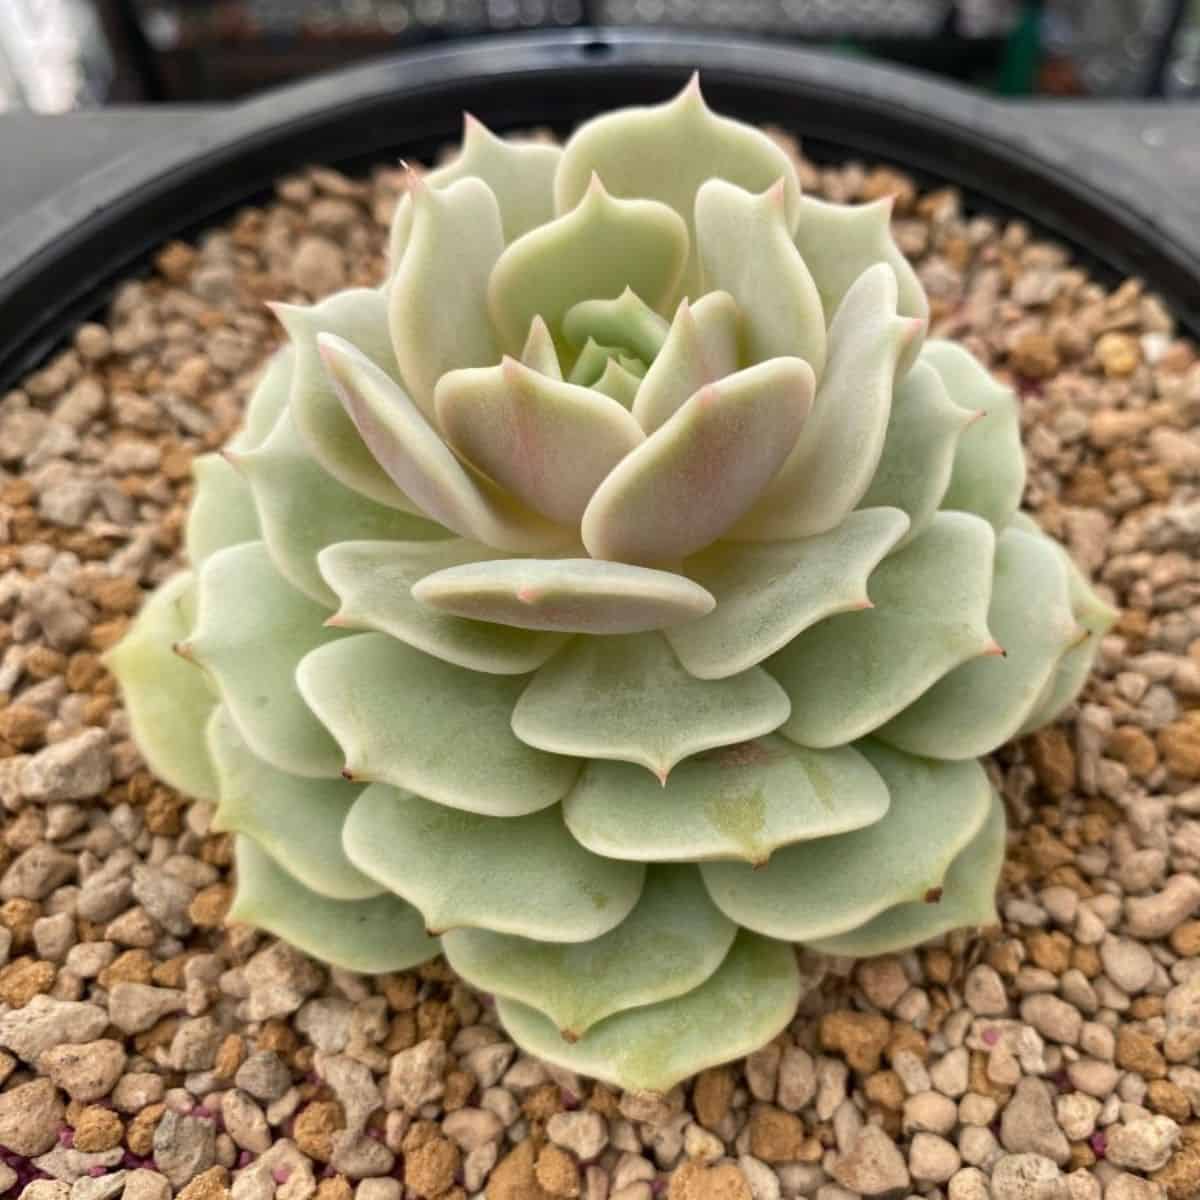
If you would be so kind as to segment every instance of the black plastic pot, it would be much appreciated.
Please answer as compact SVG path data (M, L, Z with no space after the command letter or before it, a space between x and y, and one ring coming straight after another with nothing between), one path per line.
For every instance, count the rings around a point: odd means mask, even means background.
M1200 250L1170 206L1145 204L1146 181L1105 164L1104 171L1091 170L1085 152L1063 164L1061 146L1014 122L1003 106L908 72L760 42L667 32L579 31L463 43L407 53L279 90L197 122L194 134L114 163L0 230L0 260L20 264L0 279L0 391L45 356L76 322L99 308L115 280L136 270L155 247L263 194L277 177L309 162L351 167L402 156L425 158L459 135L462 110L471 110L499 131L543 124L565 131L587 115L618 105L663 99L697 67L713 106L749 121L778 124L802 138L808 154L831 160L855 157L902 166L924 180L958 184L975 210L1020 215L1071 245L1104 277L1139 275L1164 296L1183 323L1200 332Z

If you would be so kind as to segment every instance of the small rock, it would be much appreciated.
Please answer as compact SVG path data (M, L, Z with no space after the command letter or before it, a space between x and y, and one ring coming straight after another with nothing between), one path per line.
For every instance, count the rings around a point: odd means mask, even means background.
M913 1138L909 1153L909 1170L913 1178L919 1182L945 1183L956 1173L961 1165L961 1158L956 1148L943 1137L927 1132L918 1132Z
M181 1114L169 1108L163 1114L155 1129L153 1140L153 1158L156 1166L175 1188L180 1188L214 1164L216 1152L215 1143L215 1127L212 1121Z
M1107 938L1100 944L1100 957L1106 975L1116 986L1129 995L1136 995L1146 988L1154 977L1154 960L1146 946L1139 942L1126 938Z
M806 1128L800 1118L793 1114L770 1105L761 1104L754 1106L748 1126L750 1154L767 1163L782 1163L795 1161L801 1157L807 1140Z
M1161 939L1168 936L1200 907L1200 879L1191 874L1177 874L1168 879L1164 887L1153 896L1128 898L1125 905L1126 923L1130 933L1136 937L1145 940Z
M949 1134L958 1122L958 1105L951 1099L936 1092L926 1091L909 1097L903 1108L902 1128L906 1132L931 1132L937 1134Z
M107 1200L123 1192L127 1172L117 1171L109 1174L94 1177L86 1176L75 1181L71 1186L70 1200Z
M419 1197L434 1198L441 1196L452 1187L461 1161L460 1152L453 1142L439 1136L434 1136L405 1155L404 1174L406 1188Z
M393 1056L390 1064L385 1100L388 1108L401 1108L414 1114L424 1105L441 1098L445 1090L444 1078L447 1064L446 1045L441 1039L431 1038Z
M259 1051L247 1058L238 1069L234 1079L237 1086L256 1099L268 1102L276 1100L285 1094L292 1083L291 1073L286 1065L274 1051Z
M1170 989L1166 996L1164 1005L1165 1029L1163 1052L1170 1062L1187 1062L1200 1052L1200 974L1194 974L1190 979Z
M298 288L314 297L322 297L344 288L346 280L346 269L341 250L332 242L323 237L307 236L301 240L292 263L292 280Z
M1077 1090L1100 1099L1105 1099L1115 1090L1120 1073L1112 1063L1092 1058L1084 1058L1067 1064L1066 1070L1069 1082Z
M1165 1165L1179 1141L1180 1131L1176 1122L1166 1116L1156 1115L1126 1124L1110 1126L1107 1131L1106 1159L1116 1166L1143 1172L1154 1171Z
M785 1111L798 1112L807 1106L815 1096L817 1085L814 1059L806 1050L798 1046L789 1046L784 1051L780 1060L777 1091L777 1102ZM709 1122L703 1122L710 1127Z
M58 887L74 876L76 869L76 858L47 844L39 842L22 853L12 862L0 880L0 899L11 899L42 900Z
M244 1005L246 1018L253 1021L289 1015L297 1010L307 997L318 990L324 978L320 969L299 951L283 942L276 942L252 957L242 972L250 991Z
M535 1176L541 1188L552 1196L570 1198L579 1196L581 1190L578 1164L571 1155L556 1145L551 1144L544 1147L538 1155L535 1166Z
M1040 1080L1024 1076L1017 1083L1014 1095L1002 1114L1000 1139L1005 1148L1015 1154L1032 1154L1048 1158L1060 1166L1070 1159L1070 1146L1065 1136L1056 1123L1053 1102L1047 1086Z
M943 1055L929 1070L930 1081L936 1090L947 1096L954 1098L961 1097L967 1091L969 1084L970 1055L966 1048L960 1046Z
M589 1111L555 1113L549 1119L546 1126L547 1135L553 1143L572 1151L579 1160L586 1162L596 1158L608 1143L608 1129L605 1121L598 1113Z
M54 1086L48 1079L38 1079L0 1093L0 1146L17 1154L28 1157L44 1154L57 1142L58 1134L65 1118L65 1111Z
M130 1034L142 1032L150 1028L165 1016L183 1010L185 1002L185 993L177 989L156 987L136 982L120 981L112 986L109 996L109 1014L112 1024L124 1032Z
M458 1144L463 1151L468 1153L500 1138L505 1128L495 1113L481 1108L465 1107L449 1113L441 1120L444 1133Z
M134 866L132 874L132 893L134 898L154 920L168 932L179 937L186 937L192 930L193 924L188 914L188 908L196 890L183 881L161 870L139 864Z
M997 1161L993 1169L990 1183L993 1200L1068 1200L1068 1194L1058 1165L1049 1159L1036 1154L1025 1153L1005 1155Z
M21 1193L20 1200L68 1200L70 1192L70 1185L63 1181L55 1179L35 1179L27 1185Z
M879 1069L881 1056L890 1036L891 1024L887 1019L878 1015L844 1009L825 1014L820 1020L819 1033L823 1049L842 1053L850 1067L867 1075Z
M693 1089L692 1104L698 1120L706 1128L713 1129L720 1125L729 1112L736 1084L733 1074L728 1067L720 1066L704 1070L697 1076ZM780 1068L782 1072L787 1059L786 1054Z
M22 794L27 800L43 803L91 798L107 791L111 781L111 755L107 732L93 727L71 738L55 743L28 759L21 770L19 785Z
M832 1168L833 1177L845 1187L866 1196L877 1196L910 1186L910 1175L905 1160L891 1138L878 1126L866 1125L849 1152L838 1157Z
M36 1063L41 1054L51 1047L65 1043L76 1044L94 1040L105 1028L109 1021L103 1009L93 1004L56 999L46 995L35 995L25 1006L0 1016L0 1046L11 1050L26 1062Z
M988 1182L988 1177L976 1167L967 1167L957 1172L949 1181L948 1192L949 1200L992 1200L992 1194Z
M967 974L964 986L964 998L969 1008L978 1016L1002 1016L1008 1012L1008 1004L1003 982L996 970L987 964L978 964Z
M65 1091L73 1100L89 1103L107 1096L120 1077L126 1062L125 1050L120 1043L109 1038L77 1044L64 1044L53 1046L42 1052L37 1061L39 1070Z
M98 1173L121 1162L125 1152L119 1147L100 1152L86 1152L60 1145L35 1159L34 1164L38 1169L60 1180L71 1183L94 1172Z
M1098 1099L1080 1092L1069 1092L1058 1097L1055 1104L1057 1122L1070 1141L1082 1141L1090 1137L1095 1130L1102 1106Z
M1105 1189L1104 1196L1105 1200L1165 1200L1163 1188L1157 1183L1125 1173L1112 1176Z
M1039 993L1025 997L1021 1005L1021 1017L1045 1037L1060 1044L1077 1045L1083 1020L1081 1014L1069 1004L1048 993Z
M171 1190L169 1182L160 1173L143 1168L127 1172L122 1200L170 1200Z
M271 1145L271 1132L263 1111L247 1093L237 1088L233 1088L226 1091L222 1097L221 1111L224 1128L238 1147L256 1154L264 1153Z

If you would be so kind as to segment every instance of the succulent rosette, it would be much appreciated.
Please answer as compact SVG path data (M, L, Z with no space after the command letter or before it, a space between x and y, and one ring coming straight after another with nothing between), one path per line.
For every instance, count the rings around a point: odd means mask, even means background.
M1075 697L1112 615L1057 545L1017 512L1025 477L1015 397L959 345L925 339L928 309L918 278L890 238L888 202L843 207L802 196L791 161L765 133L711 113L694 82L665 106L620 110L584 124L563 146L503 141L468 119L461 156L413 183L396 214L388 282L277 311L291 341L269 364L228 452L199 459L186 545L191 567L158 590L112 658L145 759L166 782L217 802L215 826L238 834L235 918L266 928L330 963L368 972L406 968L441 952L467 981L496 995L501 1023L527 1051L615 1084L655 1090L764 1044L791 1020L802 987L796 945L835 955L872 956L991 919L1006 823L979 756L1053 718Z

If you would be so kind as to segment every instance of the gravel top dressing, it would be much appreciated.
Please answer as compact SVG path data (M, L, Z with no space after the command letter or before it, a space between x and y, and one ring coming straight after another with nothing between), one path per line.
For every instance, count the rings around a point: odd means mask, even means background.
M930 1196L961 1200L1184 1200L1200 1195L1200 359L1160 303L1134 279L1109 292L1023 225L965 216L951 190L921 194L898 173L854 165L827 170L798 162L805 190L844 202L895 195L894 234L917 266L933 307L932 334L958 338L1020 390L1029 475L1024 507L1071 552L1122 615L1069 719L1008 747L989 764L1008 807L1012 833L999 901L1003 924L896 957L831 963L785 1035L744 1062L709 1070L665 1096L616 1092L517 1054L496 1026L490 999L462 986L440 960L410 973L371 978L322 968L281 942L223 920L230 901L231 837L210 832L212 809L161 786L141 764L101 655L120 638L147 591L177 569L194 457L225 443L262 362L283 336L265 301L310 302L343 287L379 283L389 221L406 175L389 167L359 181L320 167L280 182L275 199L188 244L163 247L149 277L122 285L106 314L0 404L0 902L0 1193L36 1200L207 1200L231 1194L238 1200L466 1200L611 1200L760 1200Z

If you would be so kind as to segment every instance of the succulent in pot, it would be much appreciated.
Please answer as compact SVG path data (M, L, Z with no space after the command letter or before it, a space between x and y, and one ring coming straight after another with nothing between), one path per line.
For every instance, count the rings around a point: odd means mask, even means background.
M621 1086L662 1090L703 1067L755 1050L791 1021L804 982L795 947L854 957L890 951L990 919L1005 842L1004 812L979 758L1014 736L1052 720L1077 694L1112 615L1060 547L1017 511L1025 475L1015 398L961 346L926 338L928 307L918 279L890 237L888 202L846 207L803 196L788 156L763 132L713 114L694 82L666 105L616 111L585 124L562 146L501 140L468 118L460 157L412 183L396 214L387 283L276 310L291 340L271 361L227 452L199 459L186 543L191 567L160 588L111 657L146 761L168 783L216 802L216 826L237 833L236 918L264 927L331 963L368 972L406 968L441 952L468 982L495 994L503 1026L527 1051Z

